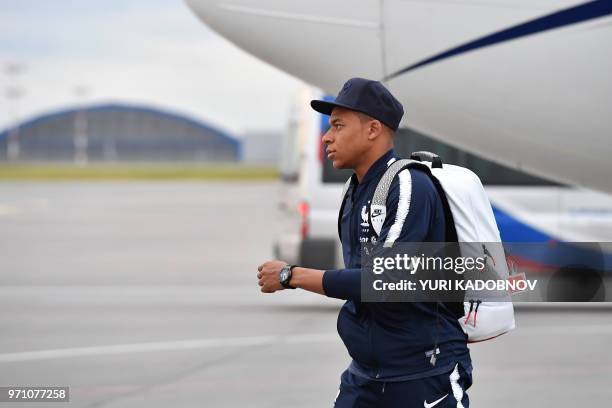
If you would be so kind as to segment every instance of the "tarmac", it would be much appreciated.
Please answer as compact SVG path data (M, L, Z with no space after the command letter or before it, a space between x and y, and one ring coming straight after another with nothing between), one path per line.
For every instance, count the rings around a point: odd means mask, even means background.
M281 185L274 182L159 182L29 183L3 182L0 186L0 386L70 386L70 403L0 403L0 407L64 407L332 407L341 373L351 361L336 332L336 318L341 302L299 290L260 294L255 277L257 265L272 257L272 242L278 231L277 204ZM474 368L474 384L468 391L472 407L547 407L608 406L612 396L612 308L566 307L526 307L517 309L517 330L494 340L470 345Z

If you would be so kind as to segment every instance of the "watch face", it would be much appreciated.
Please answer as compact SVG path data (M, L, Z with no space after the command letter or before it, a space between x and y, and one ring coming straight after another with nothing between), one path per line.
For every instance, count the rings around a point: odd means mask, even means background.
M288 275L288 271L286 269L282 269L280 273L280 281L283 282L287 279Z

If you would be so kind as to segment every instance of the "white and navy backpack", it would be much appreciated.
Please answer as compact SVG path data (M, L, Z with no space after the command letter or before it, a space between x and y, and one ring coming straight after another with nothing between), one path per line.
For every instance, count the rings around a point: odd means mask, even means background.
M495 267L495 273L501 279L507 279L509 275L508 267L499 232L489 200L478 176L467 168L443 163L439 156L429 152L416 152L411 155L411 159L401 159L390 164L377 186L369 208L368 222L377 239L381 231L387 212L386 204L391 182L402 170L412 167L421 169L429 176L439 193L444 209L446 221L446 242L458 242L462 257L472 257L485 255ZM458 319L463 331L467 334L469 342L477 342L491 339L514 329L515 325L513 305L509 294L499 301L480 300L477 292L466 291L463 306L463 316ZM342 213L346 198L346 193L351 181L350 177L344 186L340 215ZM499 243L499 245L491 245L487 248L480 243ZM384 242L384 246L392 246L394 242Z

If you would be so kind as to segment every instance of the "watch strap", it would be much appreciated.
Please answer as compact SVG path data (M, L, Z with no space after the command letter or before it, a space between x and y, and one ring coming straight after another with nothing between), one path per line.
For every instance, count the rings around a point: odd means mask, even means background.
M287 270L288 272L287 279L285 280L280 280L281 285L285 288L288 289L295 289L297 288L289 284L290 280L291 282L292 274L292 269L296 267L298 265L292 265L288 264L283 267L283 270Z

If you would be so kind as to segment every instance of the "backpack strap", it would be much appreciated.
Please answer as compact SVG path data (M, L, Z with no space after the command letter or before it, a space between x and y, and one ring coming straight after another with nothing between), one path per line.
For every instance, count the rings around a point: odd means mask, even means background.
M379 237L386 217L387 210L386 203L391 185L395 177L403 170L413 166L417 166L426 168L428 167L414 160L402 159L394 162L389 166L379 181L370 204L370 208L368 220L373 232ZM411 192L411 179L409 175L403 181L405 188L404 200L408 200L403 205L407 216L410 204Z
M379 236L386 217L386 204L390 188L394 178L402 171L409 168L418 168L425 172L432 181L441 199L445 217L445 223L446 229L445 238L446 242L458 242L457 235L454 221L448 200L440 182L432 173L430 167L426 164L420 161L421 156L412 156L418 160L406 159L397 160L388 165L387 169L379 181L373 196L368 213L368 223L377 237ZM347 198L346 194L353 181L354 174L344 184L342 192L342 199L337 222L338 236L341 242L341 222ZM411 182L407 181L405 185L409 186L407 191L408 209L411 196ZM436 156L436 167L442 166L440 158ZM426 152L419 152L422 156Z
M394 178L402 171L409 168L417 168L425 172L432 181L441 199L445 217L445 238L446 242L458 242L457 234L453 217L448 200L440 182L432 173L430 167L426 164L418 160L402 159L396 161L389 166L385 173L381 178L377 186L370 206L369 217L369 223L376 236L379 236L386 217L386 204L390 188ZM408 210L409 206L411 193L411 182L408 181L404 184L410 189L406 192L408 203Z

